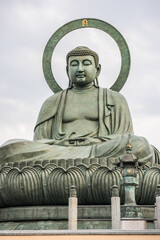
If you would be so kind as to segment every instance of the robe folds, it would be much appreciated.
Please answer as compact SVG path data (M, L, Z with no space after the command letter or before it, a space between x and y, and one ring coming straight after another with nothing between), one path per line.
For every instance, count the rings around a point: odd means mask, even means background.
M99 120L98 129L91 135L79 136L85 140L82 145L74 146L70 145L70 140L63 131L63 115L67 96L70 90L67 89L49 97L44 103L41 108L35 128L34 141L30 141L21 139L7 141L0 148L0 163L12 162L28 160L45 160L60 159L77 158L110 157L122 157L125 153L125 147L129 142L132 146L132 152L139 160L139 164L145 164L148 162L159 162L159 156L157 152L155 160L155 150L148 142L145 138L134 135L133 130L132 122L129 109L125 98L119 93L103 88L99 88L99 94L98 110ZM93 141L91 144L87 144L87 138L98 139L97 143ZM64 139L69 144L64 146Z

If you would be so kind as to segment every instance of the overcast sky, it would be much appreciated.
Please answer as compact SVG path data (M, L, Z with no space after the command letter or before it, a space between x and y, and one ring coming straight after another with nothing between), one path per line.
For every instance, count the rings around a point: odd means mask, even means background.
M45 45L53 33L60 27L70 21L80 18L97 18L109 23L119 30L126 40L130 49L131 57L131 70L127 82L121 92L127 100L129 105L134 125L134 131L136 135L143 136L148 139L150 143L160 149L160 142L159 138L160 132L160 13L160 0L98 0L100 1L89 0L85 1L69 0L0 0L0 28L1 30L0 45L0 145L9 139L20 138L32 140L33 136L33 130L41 106L45 99L53 93L49 88L44 78L42 68L42 57ZM99 78L100 86L109 88L115 81L119 73L121 60L119 50L113 39L101 31L94 29L77 30L69 34L60 41L54 53L52 62L54 75L59 84L64 88L69 84L65 70L65 57L68 51L77 46L81 45L85 45L98 52L100 57L100 62L102 66L102 72Z

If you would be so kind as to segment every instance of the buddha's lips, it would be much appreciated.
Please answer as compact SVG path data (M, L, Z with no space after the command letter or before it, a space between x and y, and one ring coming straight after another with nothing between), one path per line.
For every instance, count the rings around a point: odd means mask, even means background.
M87 75L83 74L77 74L76 77L81 78L83 78Z

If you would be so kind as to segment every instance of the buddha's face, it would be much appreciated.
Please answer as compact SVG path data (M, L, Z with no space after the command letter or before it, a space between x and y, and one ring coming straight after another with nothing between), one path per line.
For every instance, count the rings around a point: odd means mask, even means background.
M68 75L70 79L74 85L83 86L87 85L93 82L95 79L98 71L96 67L94 57L90 55L85 55L87 56L71 56L69 57L68 66Z

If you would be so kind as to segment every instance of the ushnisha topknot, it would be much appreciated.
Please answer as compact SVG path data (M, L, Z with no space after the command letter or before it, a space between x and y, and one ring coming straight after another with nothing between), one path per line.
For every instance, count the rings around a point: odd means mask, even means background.
M90 55L94 57L96 66L97 68L99 65L99 58L98 54L87 47L83 46L79 46L69 52L66 57L67 65L68 67L68 61L70 56L83 56Z

